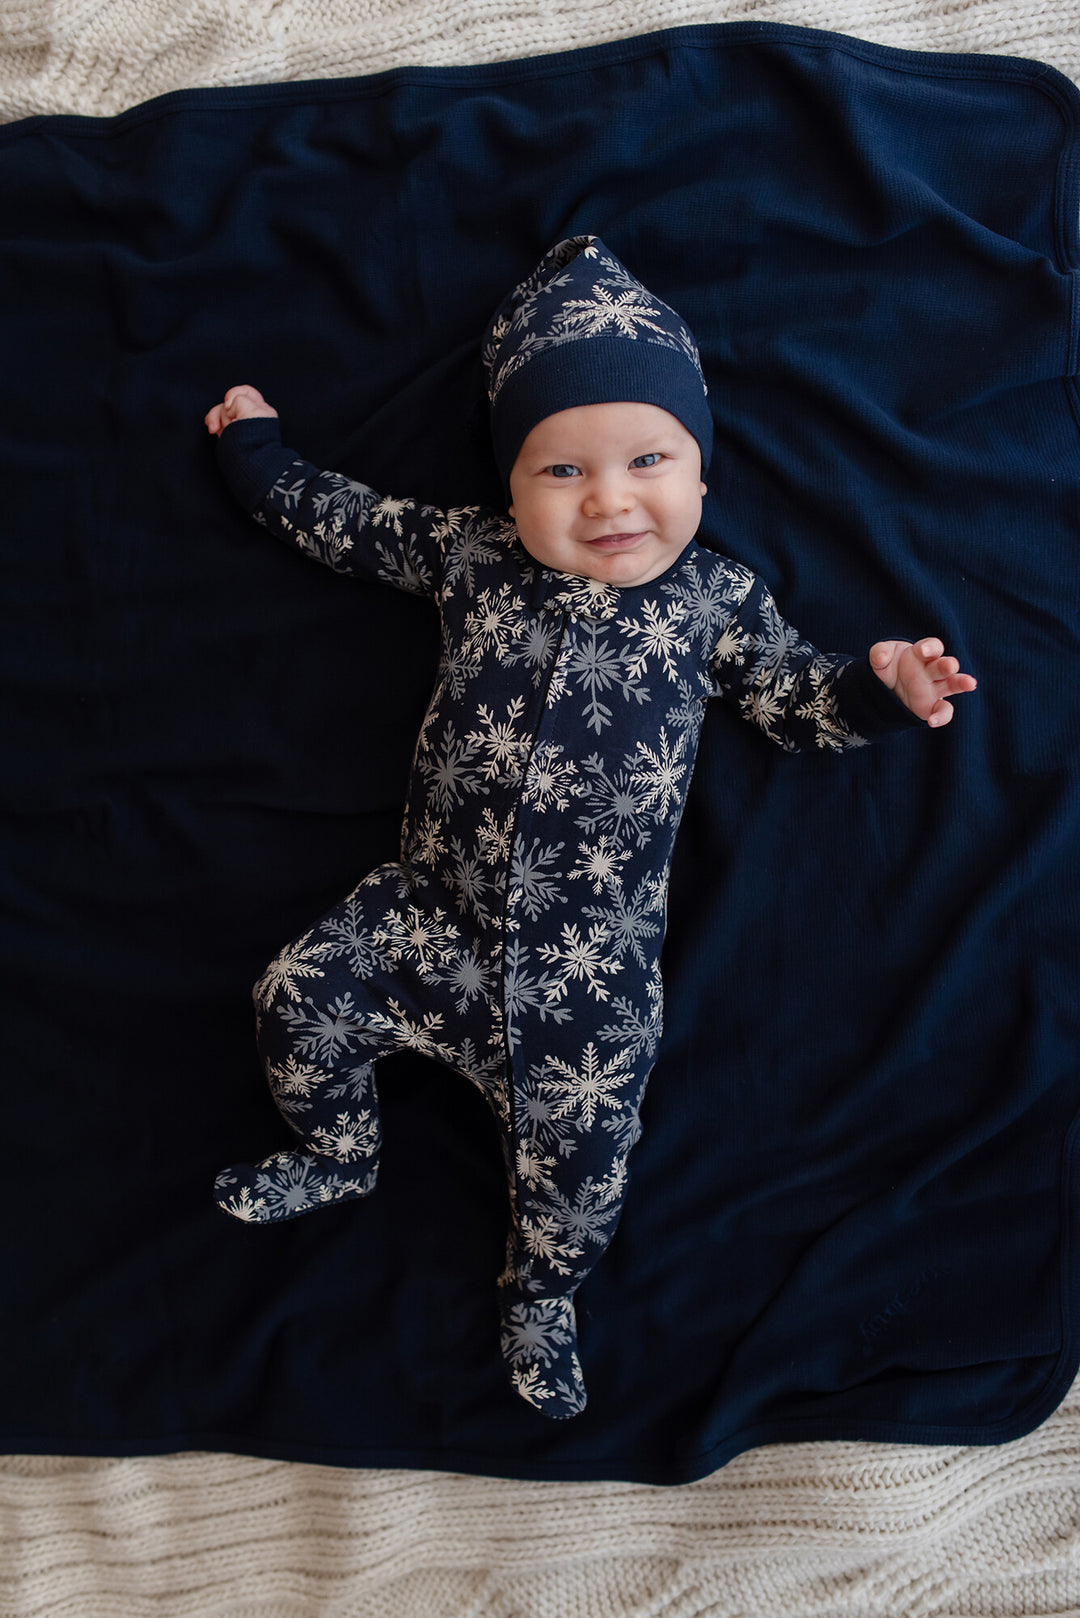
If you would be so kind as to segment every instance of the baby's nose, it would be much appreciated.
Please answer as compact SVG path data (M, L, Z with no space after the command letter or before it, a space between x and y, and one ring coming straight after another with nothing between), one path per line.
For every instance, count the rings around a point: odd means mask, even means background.
M633 493L624 480L615 478L594 481L586 492L583 507L586 515L604 517L627 511L632 508L634 501Z

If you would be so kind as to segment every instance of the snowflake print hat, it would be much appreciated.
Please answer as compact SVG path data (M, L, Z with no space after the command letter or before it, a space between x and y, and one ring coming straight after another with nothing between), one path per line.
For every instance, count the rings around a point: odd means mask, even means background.
M509 497L509 474L525 437L539 421L562 410L588 404L626 401L653 404L673 414L699 442L704 474L711 455L713 428L698 350L691 332L675 311L649 292L596 236L584 235L563 240L546 253L535 270L502 301L485 334L483 352L496 460Z

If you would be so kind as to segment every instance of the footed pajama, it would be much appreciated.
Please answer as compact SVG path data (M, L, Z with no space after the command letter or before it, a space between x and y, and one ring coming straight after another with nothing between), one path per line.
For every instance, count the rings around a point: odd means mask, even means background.
M381 866L271 964L255 989L260 1051L277 1105L299 1139L293 1149L219 1175L216 1199L230 1215L267 1223L369 1193L375 1184L380 1136L372 1063L394 1050L414 1049L459 1072L482 1090L501 1128L512 1212L500 1296L502 1348L516 1392L549 1417L573 1417L585 1404L572 1298L609 1245L621 1211L642 1093L659 1045L662 1011L661 957L669 866L708 698L723 695L780 747L843 750L915 721L863 660L817 652L784 623L764 583L741 564L691 543L667 571L647 584L620 589L545 568L524 551L511 521L476 507L443 511L380 495L342 475L320 471L280 446L277 421L259 418L232 424L219 439L222 466L236 495L255 518L323 564L434 599L443 629L437 679L414 756L399 863Z

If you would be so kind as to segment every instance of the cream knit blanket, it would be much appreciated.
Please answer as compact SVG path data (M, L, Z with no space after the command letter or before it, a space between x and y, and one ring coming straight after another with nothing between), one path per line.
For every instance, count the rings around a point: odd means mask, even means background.
M206 1454L127 1460L0 1457L0 1618L854 1618L1080 1618L1080 1385L1040 1430L1010 1445L972 1450L845 1443L773 1446L742 1456L708 1480L673 1490L618 1484L525 1483L414 1472L362 1472ZM0 122L36 113L110 114L175 88L356 75L406 64L466 64L586 46L664 27L750 18L829 29L908 49L1006 53L1045 60L1080 82L1079 0L648 0L263 0L0 0Z

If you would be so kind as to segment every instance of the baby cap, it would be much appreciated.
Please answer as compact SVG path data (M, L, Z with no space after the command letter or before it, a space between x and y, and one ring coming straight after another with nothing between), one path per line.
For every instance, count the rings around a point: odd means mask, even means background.
M485 334L483 350L496 461L509 496L509 474L525 437L540 420L561 410L587 404L626 401L653 404L675 416L698 441L704 473L711 455L713 428L697 346L690 331L675 311L648 291L595 235L564 239L546 253L535 270L502 300Z

